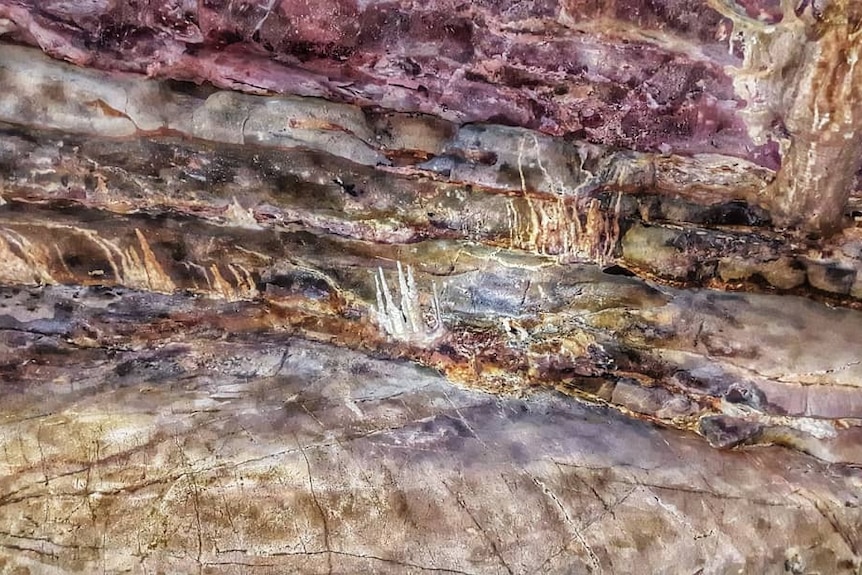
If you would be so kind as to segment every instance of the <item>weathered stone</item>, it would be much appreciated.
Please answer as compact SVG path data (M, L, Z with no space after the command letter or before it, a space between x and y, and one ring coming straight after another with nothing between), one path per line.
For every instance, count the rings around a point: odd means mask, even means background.
M858 573L862 447L862 239L851 223L859 217L858 60L862 13L849 0L656 0L405 4L387 1L74 3L0 0L0 55L0 418L0 572L39 572L567 573L656 572Z
M855 282L857 272L855 268L851 267L845 267L835 262L811 261L806 266L807 276L808 282L815 288L828 292L843 294L849 293Z
M627 10L610 12L610 19L572 2L458 4L447 1L430 3L419 10L388 1L334 3L330 10L310 11L304 3L259 1L238 6L218 2L177 7L167 17L157 3L133 11L124 6L93 4L72 13L53 4L2 2L0 16L13 23L8 36L41 47L55 56L77 63L184 80L209 81L217 86L260 94L280 92L430 114L459 122L492 121L537 129L554 134L584 134L595 142L657 152L667 146L684 152L723 153L745 157L775 167L775 160L753 145L739 114L730 79L721 68L736 58L714 32L722 17L701 0L688 5L667 6L639 0Z
M2 354L40 346L44 359L25 368L33 377L28 385L5 389L0 418L4 458L0 562L8 572L173 571L342 573L364 571L379 573L516 573L629 572L649 563L717 573L732 570L782 573L787 555L810 569L852 574L858 565L860 475L854 470L839 470L785 450L718 451L682 433L631 420L545 392L529 399L500 398L454 388L437 375L336 348L275 335L218 343L187 339L160 348L110 352L97 348L64 354L62 337L4 330ZM49 299L64 292L101 309L107 318L185 305L173 297L71 290L33 292ZM38 382L37 370L52 372L72 360L76 375Z

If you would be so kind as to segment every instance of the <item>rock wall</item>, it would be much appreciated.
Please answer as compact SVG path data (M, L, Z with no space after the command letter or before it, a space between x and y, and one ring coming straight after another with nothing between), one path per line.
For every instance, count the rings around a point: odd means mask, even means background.
M812 101L798 82L830 41L852 59L858 38L854 11L765 0L523 3L333 3L311 9L307 3L0 3L0 117L0 438L5 456L0 484L0 572L538 573L665 571L789 573L859 573L862 406L862 236L853 219L855 88ZM799 150L825 150L801 126L815 114L834 119L823 137L849 142L829 167L818 154L799 183L815 195L780 196ZM780 39L800 44L779 63ZM855 72L832 69L835 87ZM805 102L824 103L805 117Z

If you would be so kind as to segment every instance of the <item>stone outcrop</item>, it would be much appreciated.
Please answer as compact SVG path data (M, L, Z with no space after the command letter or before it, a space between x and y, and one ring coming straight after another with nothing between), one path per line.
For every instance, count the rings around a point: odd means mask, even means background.
M293 2L0 2L0 194L0 440L6 458L0 474L0 572L40 572L582 573L680 570L686 572L859 573L862 447L862 235L854 220L859 217L856 71L859 18L852 3L706 0L489 3Z

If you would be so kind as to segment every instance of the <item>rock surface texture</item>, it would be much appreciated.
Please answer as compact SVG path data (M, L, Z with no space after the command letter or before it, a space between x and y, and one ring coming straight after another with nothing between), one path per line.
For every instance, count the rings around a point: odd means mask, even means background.
M862 573L862 248L860 164L862 9L852 0L648 0L450 3L245 1L49 2L0 1L0 573L733 573Z

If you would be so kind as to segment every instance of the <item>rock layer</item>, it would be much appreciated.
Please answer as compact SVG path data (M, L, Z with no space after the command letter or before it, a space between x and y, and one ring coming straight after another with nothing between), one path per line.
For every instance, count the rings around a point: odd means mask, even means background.
M4 531L0 536L4 568L36 572L153 571L352 573L532 573L627 572L646 562L708 572L749 571L783 573L785 563L840 573L853 572L857 554L860 477L778 449L747 452L717 451L678 432L656 428L546 393L528 399L500 398L457 389L438 376L404 365L277 335L232 337L214 345L204 325L155 350L141 345L149 330L131 336L123 351L95 347L69 355L60 335L5 331L4 343L20 351L41 347L42 365L31 365L17 390L7 390L3 408ZM75 302L110 322L130 316L140 320L164 310L193 310L200 302L122 291L65 289L4 291L3 301ZM78 373L72 380L61 367L71 361Z
M335 2L326 10L309 10L305 2L208 2L201 4L152 3L129 10L122 4L88 4L73 10L65 3L0 3L0 16L9 20L7 36L40 46L53 55L76 63L177 79L209 81L220 87L256 93L289 93L410 112L423 112L457 122L494 121L538 129L551 134L579 134L601 143L654 152L666 146L680 151L729 153L776 166L768 148L754 148L737 111L738 102L722 66L735 61L726 44L714 36L722 17L704 1L657 3L638 0L624 7L580 2L496 2L467 4L444 1L417 5L395 2Z

